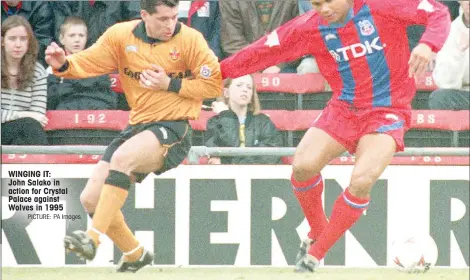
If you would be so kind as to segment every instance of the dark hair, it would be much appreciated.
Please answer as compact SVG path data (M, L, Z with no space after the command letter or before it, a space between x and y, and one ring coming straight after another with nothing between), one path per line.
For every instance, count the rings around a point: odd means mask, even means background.
M177 6L179 4L179 0L141 0L140 3L141 9L146 11L150 14L152 14L156 12L156 7L162 5L164 5L172 8Z
M1 31L2 43L5 39L5 34L11 29L16 27L23 26L26 30L28 37L28 48L22 59L20 64L20 68L19 72L16 77L17 81L18 89L25 89L27 85L30 85L33 81L39 48L37 40L33 32L32 28L30 24L25 18L21 16L14 15L9 17L1 24ZM5 51L3 43L2 45L2 52L1 56L2 60L1 67L1 76L2 88L10 88L9 83L9 76L6 58L5 57Z

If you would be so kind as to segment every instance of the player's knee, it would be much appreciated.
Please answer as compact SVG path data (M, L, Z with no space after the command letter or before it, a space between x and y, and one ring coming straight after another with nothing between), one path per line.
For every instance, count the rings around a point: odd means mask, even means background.
M377 177L375 175L368 173L370 174L363 172L365 173L356 173L352 175L350 184L349 188L351 193L355 196L360 197L364 197L369 195L373 184L375 183Z
M295 180L301 182L306 181L312 177L320 172L316 166L311 164L311 162L304 160L300 157L294 157L294 160L292 166L293 172L293 176Z

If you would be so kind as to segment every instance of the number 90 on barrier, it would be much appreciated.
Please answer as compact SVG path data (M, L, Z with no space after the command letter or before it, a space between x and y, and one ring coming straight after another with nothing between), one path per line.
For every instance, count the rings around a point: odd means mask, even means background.
M280 78L276 76L277 77L262 77L261 80L261 85L264 87L270 87L268 86L279 87L280 85Z

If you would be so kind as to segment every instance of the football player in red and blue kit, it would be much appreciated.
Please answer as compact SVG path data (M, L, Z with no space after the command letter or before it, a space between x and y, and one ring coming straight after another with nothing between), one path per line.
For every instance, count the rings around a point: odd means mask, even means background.
M234 78L261 70L273 65L294 60L306 54L314 55L321 72L333 90L333 96L322 113L313 123L297 147L293 162L292 184L294 192L309 223L311 229L306 239L302 241L296 261L296 271L313 272L330 248L361 216L368 206L372 186L391 161L395 152L404 150L404 135L410 125L411 113L411 102L415 93L415 78L423 73L432 57L432 53L439 51L448 36L451 21L447 7L433 0L311 0L314 10L292 20L222 62L221 67L224 78ZM326 218L322 205L323 181L320 173L324 166L346 151L355 153L356 159L349 186L335 201L330 219ZM408 25L425 24L426 29L419 43L410 53L406 30Z

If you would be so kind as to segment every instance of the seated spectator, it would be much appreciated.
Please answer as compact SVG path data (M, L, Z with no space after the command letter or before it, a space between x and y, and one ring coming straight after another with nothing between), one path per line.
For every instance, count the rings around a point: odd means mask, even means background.
M318 73L320 72L315 58L311 55L306 55L308 56L304 56L304 57L299 65L296 70L297 74L301 75L311 73ZM302 0L298 0L299 6L299 14L302 14L311 11L313 8L311 1Z
M443 47L437 55L435 68L433 72L433 78L436 84L439 89L433 92L430 97L429 105L430 109L439 110L470 110L470 92L469 57L469 42L470 10L468 1L459 1L462 9L462 14L452 22L450 34Z
M50 44L53 39L53 26L54 20L52 11L49 5L49 1L28 1L10 0L8 1L2 1L2 9L1 16L2 24L9 16L16 15L22 16L29 22L33 29L34 34L39 44L38 61L42 63L42 65L46 67L47 65L44 60L46 47Z
M265 1L244 1L222 0L219 3L221 18L221 40L222 48L227 56L231 55L259 39L267 33L271 32L283 24L299 15L299 4L297 0L291 0L275 1L271 0ZM289 63L285 63L269 67L262 72L266 73L296 73L296 69L299 61Z
M48 120L45 114L46 110L47 94L46 71L42 65L37 62L38 48L38 42L33 33L31 25L23 17L14 15L9 17L2 23L1 30L2 39L1 90L1 135L2 145L48 145L47 136L43 128L47 124Z
M201 32L208 43L210 47L214 52L217 57L221 60L224 58L222 51L220 39L220 16L219 5L218 1L209 1L191 1L191 5L188 14L187 25Z
M116 23L133 19L140 18L140 1L49 1L54 15L54 27L55 25L54 36L57 42L60 38L60 27L69 16L76 16L82 18L88 26L88 37L86 47L91 46L108 28Z
M48 101L47 110L115 110L117 107L117 94L111 90L111 83L108 75L84 79L65 79L57 77L52 74L48 76ZM82 51L85 47L87 39L87 28L86 24L81 18L75 17L68 17L60 28L60 35L59 39L67 55ZM48 72L53 73L49 66Z
M299 16L299 4L298 0L284 0L244 1L220 0L219 5L221 17L221 45L225 55L230 56L248 45L256 41L266 34L270 33L280 26L298 16ZM294 110L297 104L297 96L283 92L259 92L260 101L264 108ZM298 57L292 61L271 66L260 71L267 74L290 73L297 73L297 68L303 57ZM306 63L299 70L303 71L302 74L308 73L308 68L306 64L311 64L312 60L308 59Z
M209 147L282 147L283 143L282 136L267 115L260 113L260 108L259 101L252 76L248 75L233 80L227 79L224 83L224 92L225 102L218 101L214 102L212 107L214 112L218 114L208 120L205 145ZM223 157L221 158L213 157L209 159L209 164L276 164L281 162L281 158L274 156L248 156L244 157Z

